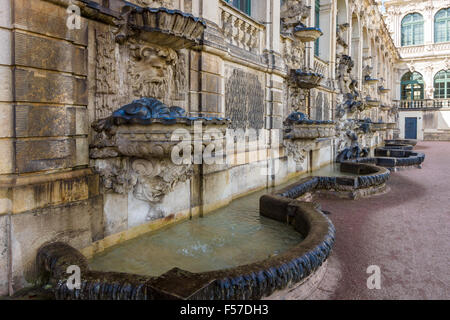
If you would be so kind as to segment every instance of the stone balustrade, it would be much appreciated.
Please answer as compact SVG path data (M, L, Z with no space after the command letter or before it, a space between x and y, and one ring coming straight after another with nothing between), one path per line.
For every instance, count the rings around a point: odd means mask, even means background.
M324 75L325 78L328 78L328 68L329 64L316 56L314 58L314 71L317 73Z
M256 22L250 17L223 1L222 0L220 9L221 11L221 25L224 36L227 42L240 48L256 53L260 54L262 45L263 34L265 30L265 26Z
M395 105L400 109L431 109L446 108L450 108L450 99L421 99L419 100L406 100L394 101Z
M398 48L400 55L403 57L419 55L428 54L426 53L432 54L435 52L439 52L447 50L450 50L450 43L446 42L444 43L434 43L423 45L410 46L406 46Z

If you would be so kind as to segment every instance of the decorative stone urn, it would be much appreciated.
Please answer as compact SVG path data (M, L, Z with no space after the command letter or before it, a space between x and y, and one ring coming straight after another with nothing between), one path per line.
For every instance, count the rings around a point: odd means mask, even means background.
M110 117L96 121L92 126L96 134L90 147L90 157L94 162L95 169L100 175L105 191L109 190L121 194L125 194L131 191L137 199L151 203L159 203L167 193L173 190L176 184L187 180L193 175L193 164L203 164L206 145L212 157L223 155L227 127L229 120L222 118L188 117L183 109L178 107L168 107L161 102L153 98L142 98L122 107L113 113ZM209 137L205 143L205 136Z
M323 33L319 28L311 27L307 27L302 24L298 24L294 29L293 33L294 37L301 41L302 42L311 42L317 40L321 35L322 37Z
M306 71L304 71L300 69L294 69L296 70L291 70L291 81L295 83L299 88L308 89L310 89L315 88L319 86L321 81L324 77L323 75L318 73Z

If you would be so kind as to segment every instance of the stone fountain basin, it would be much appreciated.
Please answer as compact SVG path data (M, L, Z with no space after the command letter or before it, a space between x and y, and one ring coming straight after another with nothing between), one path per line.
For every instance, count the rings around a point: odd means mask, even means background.
M321 35L322 37L323 33L319 28L311 27L306 27L298 26L294 28L294 32L293 33L294 37L303 42L311 42L317 40Z
M260 198L260 215L273 219L288 223L305 238L297 245L281 254L259 262L217 271L194 273L175 268L158 277L144 276L125 273L94 271L90 270L86 258L77 250L67 244L59 242L43 246L38 252L36 261L41 283L51 283L56 299L91 300L146 300L169 299L213 299L217 300L242 299L259 299L270 296L276 292L303 283L320 270L331 253L335 237L335 229L332 223L323 213L318 203L295 200L310 192L318 192L326 190L366 190L371 187L383 186L389 177L389 173L387 169L368 164L345 162L341 164L341 171L361 174L355 177L310 177L302 179L295 183L272 194L266 194ZM76 265L81 268L82 282L80 289L68 290L67 283L69 276L66 272L69 265Z
M402 149L396 149L376 148L375 151L375 156L377 160L376 164L380 166L392 168L407 167L420 167L425 159L425 154L408 150Z
M385 144L387 145L392 144L398 144L416 146L416 145L418 141L413 139L395 139L391 140L385 140Z
M418 167L420 168L425 159L425 154L408 150L402 149L398 149L376 148L375 151L375 157L361 158L350 160L348 162L360 163L373 164L379 167L383 167L385 168L392 169L410 167Z

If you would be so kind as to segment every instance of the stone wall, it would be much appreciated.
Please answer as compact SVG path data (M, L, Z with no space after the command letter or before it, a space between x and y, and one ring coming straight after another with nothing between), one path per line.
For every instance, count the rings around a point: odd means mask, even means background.
M2 81L0 92L0 149L3 155L0 167L0 223L2 230L0 241L1 252L0 295L11 293L33 281L33 272L36 250L44 243L61 239L81 248L102 237L103 233L100 217L102 200L98 187L98 176L89 169L88 144L89 125L88 112L87 56L88 36L87 21L83 19L79 30L69 30L66 26L66 8L46 1L19 0L15 1L1 0L0 32L2 41L0 68Z

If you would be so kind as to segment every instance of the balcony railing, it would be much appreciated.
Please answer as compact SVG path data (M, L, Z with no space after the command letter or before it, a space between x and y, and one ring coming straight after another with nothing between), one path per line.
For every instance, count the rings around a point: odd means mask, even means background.
M435 52L448 51L450 50L450 42L445 42L443 43L434 43L423 45L408 46L397 48L400 54L404 59L404 57L434 54Z
M329 66L328 62L324 61L316 56L314 58L314 71L323 75L326 77L328 77L328 66Z
M224 1L222 1L220 6L221 14L221 26L225 36L226 41L238 47L255 53L260 54L264 46L263 39L264 39L263 34L265 31L265 26L257 22L253 19Z
M450 99L423 99L421 100L405 100L395 101L395 102L399 109L433 109L446 108L450 108Z

